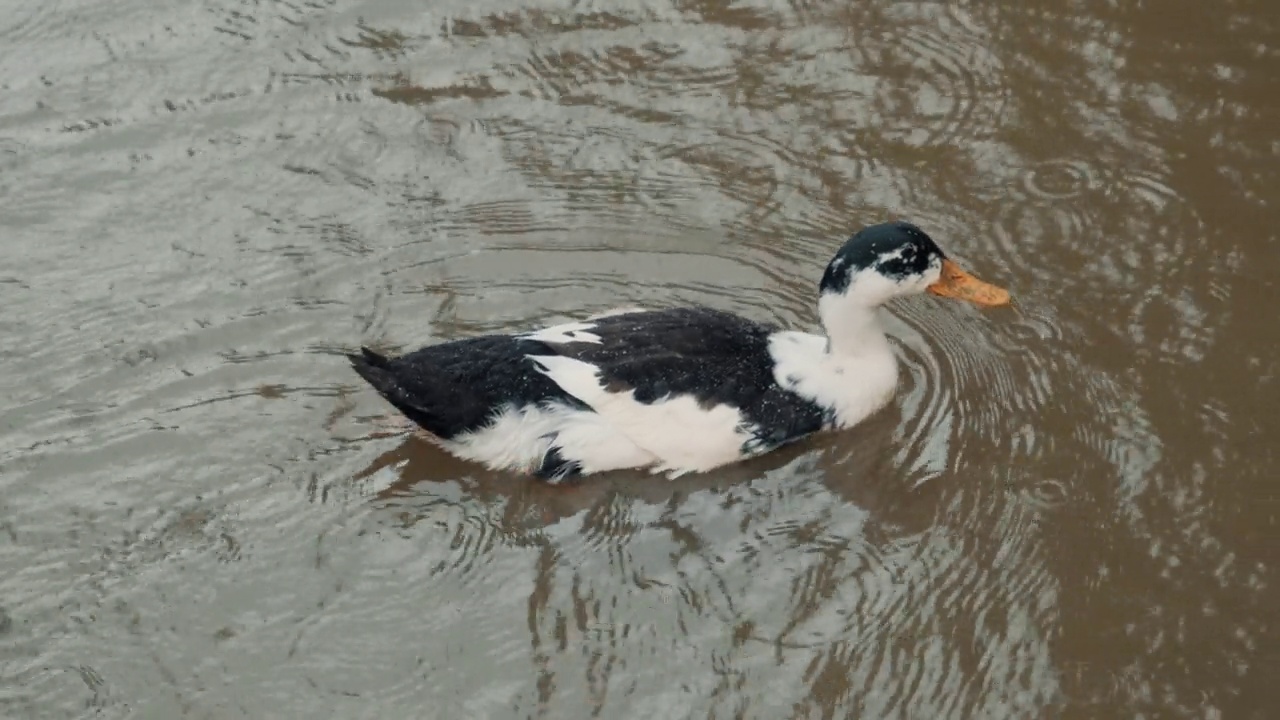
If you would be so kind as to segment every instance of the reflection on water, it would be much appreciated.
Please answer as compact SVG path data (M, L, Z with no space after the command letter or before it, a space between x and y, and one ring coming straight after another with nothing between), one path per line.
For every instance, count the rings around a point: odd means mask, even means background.
M457 717L1262 718L1275 702L1274 512L1276 328L1265 311L1275 294L1275 14L1260 4L995 4L815 1L414 4L343 0L303 3L0 3L0 357L0 716L266 716ZM348 372L340 352L362 342L392 348L576 317L611 307L698 302L812 330L816 279L835 246L856 226L891 217L916 220L975 272L1013 290L1016 308L986 313L924 297L894 305L885 320L905 365L898 401L861 428L678 483L625 472L565 489L481 471L410 437L374 432L387 408Z

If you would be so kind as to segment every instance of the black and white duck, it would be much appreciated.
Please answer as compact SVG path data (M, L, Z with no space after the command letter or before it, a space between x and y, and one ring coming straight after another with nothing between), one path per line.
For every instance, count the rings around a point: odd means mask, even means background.
M1008 305L1010 294L963 271L922 229L903 221L865 227L845 242L828 265L819 285L818 310L825 335L787 330L711 308L621 309L523 333L479 336L433 345L391 359L366 348L349 357L355 371L438 445L457 456L497 469L531 473L551 482L613 470L643 467L672 477L709 470L767 452L820 431L846 429L857 424L890 402L898 382L898 361L877 317L878 307L896 297L925 293L966 300L983 307Z

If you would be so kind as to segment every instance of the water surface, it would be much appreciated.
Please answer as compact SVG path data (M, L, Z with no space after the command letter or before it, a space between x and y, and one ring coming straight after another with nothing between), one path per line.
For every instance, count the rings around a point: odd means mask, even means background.
M0 0L0 559L0 717L1267 718L1280 699L1276 573L1277 293L1280 13L1263 2L825 2L821 0L411 3L398 0L209 0L193 3ZM816 283L835 246L857 226L899 216L921 224L974 272L1013 291L1018 309L990 312L924 297L894 303L884 318L905 365L896 403L856 431L809 442L742 465L676 482L621 473L565 490L475 469L406 436L372 437L387 407L347 368L340 353L364 343L392 349L581 316L617 305L700 303L813 330Z

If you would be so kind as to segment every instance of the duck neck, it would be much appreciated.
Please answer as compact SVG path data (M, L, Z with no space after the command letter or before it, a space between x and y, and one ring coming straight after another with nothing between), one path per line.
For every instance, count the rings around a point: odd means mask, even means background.
M834 357L852 357L876 354L892 353L888 340L880 324L875 307L854 302L847 296L835 294L824 294L819 301L819 315L828 340L827 353Z

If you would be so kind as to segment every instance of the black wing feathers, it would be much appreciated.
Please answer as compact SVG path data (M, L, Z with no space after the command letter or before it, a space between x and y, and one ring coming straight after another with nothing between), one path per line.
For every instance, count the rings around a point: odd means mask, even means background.
M611 392L634 390L636 401L649 404L670 396L689 395L707 409L724 403L740 410L749 422L755 425L761 447L772 447L821 429L827 415L819 406L782 388L775 383L773 361L769 351L769 337L777 328L710 308L692 307L626 314L599 319L586 331L601 337L601 343L546 344L553 352L598 366L602 385Z
M388 358L368 349L349 357L354 369L388 401L421 427L444 439L483 427L504 405L517 407L552 402L588 409L539 370L529 356L561 355L594 365L605 388L612 392L634 391L635 400L648 404L673 396L690 396L706 409L724 404L739 409L756 436L744 450L751 453L774 447L820 429L828 418L823 409L775 384L768 340L776 328L710 308L689 307L624 314L587 321L600 342L553 343L506 335L481 336L423 348L397 358Z
M527 357L530 352L550 352L545 345L498 335L471 338L427 347L396 358L387 358L365 348L360 356L349 355L353 368L389 402L421 427L445 440L486 425L505 405L522 406L554 401L577 407L585 407L539 371Z

